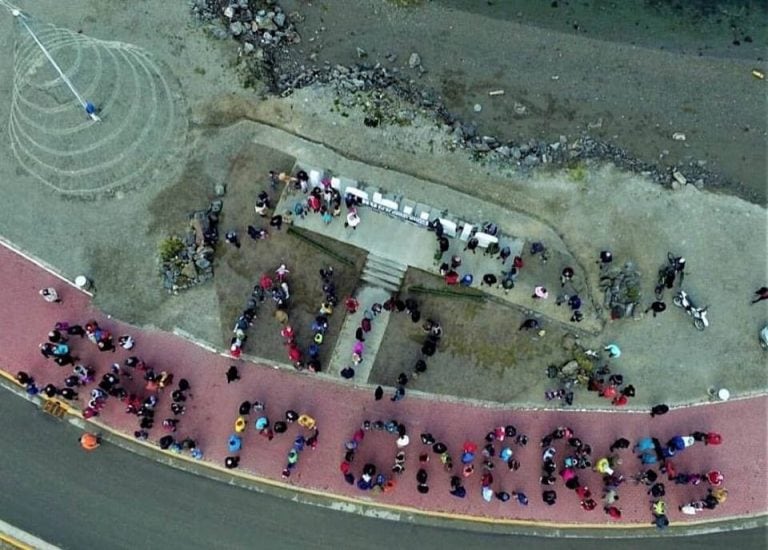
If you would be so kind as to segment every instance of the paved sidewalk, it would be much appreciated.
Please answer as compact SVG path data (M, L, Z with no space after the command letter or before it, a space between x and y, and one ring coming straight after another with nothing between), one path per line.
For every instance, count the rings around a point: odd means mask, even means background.
M352 355L354 346L356 342L356 330L360 327L366 311L370 311L372 304L385 302L391 294L380 288L368 286L362 286L356 296L361 306L355 314L346 313L344 321L328 368L327 373L333 376L339 376L342 369L352 365ZM365 333L364 350L361 363L354 367L355 373L354 381L361 383L367 382L379 348L382 342L390 317L390 312L383 310L371 320L371 332ZM343 304L338 307L343 308Z
M467 242L461 239L461 234L448 238L450 246L439 263L434 257L437 249L435 234L425 227L410 223L367 206L356 208L361 222L354 230L344 226L343 221L348 210L342 204L342 215L327 225L319 214L307 213L305 217L293 217L295 226L362 248L375 254L439 276L440 262L449 262L452 256L457 255L463 261L456 271L462 278L466 273L473 276L472 287L481 290L504 303L524 308L583 331L597 332L602 327L589 292L583 280L585 274L579 273L574 282L583 302L584 320L577 324L570 321L572 313L569 307L556 305L556 296L561 292L560 271L567 266L578 268L576 261L568 252L556 249L549 250L550 260L545 266L538 258L527 255L526 235L513 236L500 234L499 247L510 247L511 255L503 265L497 254L486 255L484 248L478 247L475 253L465 249ZM519 255L526 258L513 290L505 291L500 287L503 274L511 268L514 257ZM305 206L308 194L300 193L283 193L276 212L293 211L297 203L302 202ZM373 196L373 188L363 186L350 179L341 177L341 189L342 197L348 185L361 187ZM545 300L533 299L534 288L541 284L549 289L549 298ZM432 210L430 220L438 216L435 212L443 212L441 204L416 206L418 212L422 209ZM498 280L496 286L481 285L482 278L486 273L494 274ZM468 213L459 211L439 216L455 219L467 219ZM475 219L466 222L477 227L487 220ZM501 225L508 220L493 220ZM404 205L409 202L406 197L401 201ZM507 213L508 217L515 217L516 213Z
M215 354L168 333L136 329L109 318L92 307L88 297L7 248L0 248L0 295L6 311L0 320L1 367L11 374L25 369L42 385L52 382L60 386L68 368L61 368L43 358L36 348L56 321L84 322L93 318L116 335L131 333L137 340L135 352L158 371L164 369L189 380L193 394L176 436L193 436L205 452L205 459L221 464L227 453L227 438L232 433L239 403L245 399L265 401L273 422L289 407L316 417L321 441L316 450L304 450L289 484L362 500L428 512L565 525L616 525L599 509L590 513L580 510L576 496L557 482L558 503L550 508L541 502L538 480L541 461L538 439L559 425L569 425L579 437L593 446L595 458L607 452L608 445L620 435L634 440L651 434L664 441L675 435L710 429L724 435L724 445L705 447L699 444L681 454L675 463L679 471L704 471L713 467L723 470L730 496L726 504L693 518L698 521L760 515L768 513L768 492L765 479L768 402L765 396L675 410L653 421L645 413L520 410L480 406L410 396L400 402L374 401L371 390L350 387L325 378L239 362L242 381L227 385L224 374L232 360ZM467 499L456 499L448 494L448 478L435 456L427 466L432 491L426 496L416 492L417 455L424 450L417 435L426 430L445 442L457 461L461 445L467 438L479 444L492 426L512 424L531 437L528 447L514 449L522 467L515 473L495 469L494 489L525 491L531 502L525 509L514 503L484 502L480 496L479 471L466 480ZM377 496L346 484L339 471L344 442L365 420L396 419L406 424L412 437L405 469L394 492ZM248 427L240 468L259 476L278 480L292 441L298 432L293 427L269 443ZM352 468L357 478L364 463L370 460L387 473L395 455L394 438L380 432L368 432ZM651 518L644 489L627 484L621 487L622 525L649 525ZM100 377L113 361L122 361L129 352L101 353L86 339L73 338L72 345L82 362L96 366ZM693 520L677 511L677 505L705 494L706 488L667 484L667 500L673 525ZM100 420L130 435L136 427L136 417L124 413L122 405L111 398ZM54 285L63 299L63 304L45 303L38 294L39 288ZM639 469L638 461L627 451L621 451L624 462L619 470L629 476ZM600 480L596 473L584 471L581 479L600 497ZM160 394L157 417L159 424L169 407L170 395ZM157 426L150 435L155 442L164 432ZM129 389L138 383L126 382Z

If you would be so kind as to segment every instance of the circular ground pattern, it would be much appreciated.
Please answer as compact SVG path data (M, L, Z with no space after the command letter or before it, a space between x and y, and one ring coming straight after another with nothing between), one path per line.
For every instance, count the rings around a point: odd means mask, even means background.
M12 149L19 163L32 175L60 193L84 196L135 187L170 176L186 141L187 124L184 99L176 79L145 51L128 43L99 40L65 29L48 26L36 26L27 19L27 23L83 99L94 103L102 120L98 123L88 118L79 102L20 20L16 26L17 35L14 63L14 79L9 124Z

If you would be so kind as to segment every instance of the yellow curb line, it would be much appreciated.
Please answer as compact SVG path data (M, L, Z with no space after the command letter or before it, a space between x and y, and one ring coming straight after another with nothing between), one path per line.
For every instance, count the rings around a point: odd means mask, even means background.
M371 507L413 515L483 524L498 524L512 526L521 526L554 529L608 529L615 530L638 529L652 529L651 522L626 524L618 523L562 523L543 521L500 518L435 511L428 511L407 506L361 499L299 486L241 471L230 470L208 461L199 461L187 456L163 450L152 444L128 438L125 434L98 421L88 420L86 421L113 435L139 444L170 457L192 464L205 467L235 477L247 480L257 484L265 485L285 490L354 505ZM768 512L754 516L738 516L686 522L673 525L673 527L685 527L705 525L725 521L764 517L768 516ZM74 414L81 418L82 414Z
M17 386L21 386L14 376L8 372L2 369L0 369L0 376L1 376L12 382Z
M379 501L366 500L294 485L241 471L233 471L208 461L200 461L183 455L165 451L150 443L130 438L125 434L97 420L90 419L86 420L78 409L57 399L49 399L39 395L42 402L54 401L59 403L65 413L71 415L119 438L140 445L169 457L199 466L205 467L233 477L244 479L254 483L334 501L339 501L349 504L369 507L408 514L480 524L494 524L555 529L584 529L607 530L651 529L650 520L647 524L635 523L624 524L618 523L564 523L491 517L424 510L402 505L383 503ZM768 512L748 516L732 516L674 524L674 527L684 527L699 526L726 521L761 518L768 517ZM14 377L0 369L0 373L17 386L22 387Z
M4 542L8 544L14 548L21 550L35 550L33 547L13 537L2 532L0 532L0 541Z

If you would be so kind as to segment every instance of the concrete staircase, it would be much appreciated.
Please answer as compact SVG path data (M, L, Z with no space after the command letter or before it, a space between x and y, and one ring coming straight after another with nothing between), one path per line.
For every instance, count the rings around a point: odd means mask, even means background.
M408 266L393 260L369 252L361 277L363 281L371 286L375 286L390 292L395 293L399 291Z

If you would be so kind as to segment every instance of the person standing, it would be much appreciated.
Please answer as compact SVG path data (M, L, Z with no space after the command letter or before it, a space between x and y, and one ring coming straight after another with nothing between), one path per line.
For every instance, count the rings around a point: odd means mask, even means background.
M517 502L522 506L527 506L529 502L529 500L527 496L523 493L518 491L514 491L510 494L516 498Z
M398 386L396 389L395 394L391 397L391 401L395 402L399 401L403 399L405 395L405 388L402 386Z
M130 350L135 346L135 341L133 337L129 335L123 335L118 338L118 342L121 348L126 350Z
M498 279L497 278L493 273L487 273L483 275L481 282L481 286L485 285L492 286L496 284Z
M350 379L354 377L355 375L355 370L351 366L347 366L341 370L340 373L341 377L345 379Z
M275 227L279 232L281 229L283 222L290 223L282 215L278 214L274 214L270 219L270 227Z
M630 384L625 387L625 388L621 389L621 394L629 398L630 397L635 397L636 394L634 386Z
M666 310L666 306L664 302L658 300L654 301L648 309L646 309L645 314L652 310L653 314L653 317L656 317L658 313L662 313Z
M354 230L356 230L356 227L360 224L361 220L357 212L356 208L352 208L348 213L344 226L348 228L350 227Z
M504 246L500 251L499 255L496 259L500 259L503 265L506 261L511 255L511 250L509 246Z
M57 292L55 288L51 287L47 287L40 290L39 293L47 303L61 303L62 301Z
M560 279L561 281L561 287L564 287L566 283L571 282L574 275L574 270L570 267L566 267L562 270Z
M237 248L241 248L241 244L237 232L233 230L226 232L225 237L227 242L233 245Z
M614 441L609 448L611 453L618 449L625 449L629 447L630 443L628 439L622 437Z
M228 384L241 379L238 370L236 366L232 365L233 366L230 366L226 373L227 382Z
M754 292L757 297L755 299L751 301L751 304L754 304L763 300L768 300L768 287L763 286L763 287Z
M600 269L602 270L610 266L613 260L612 251L604 250L600 252L598 261L596 263L600 264Z

